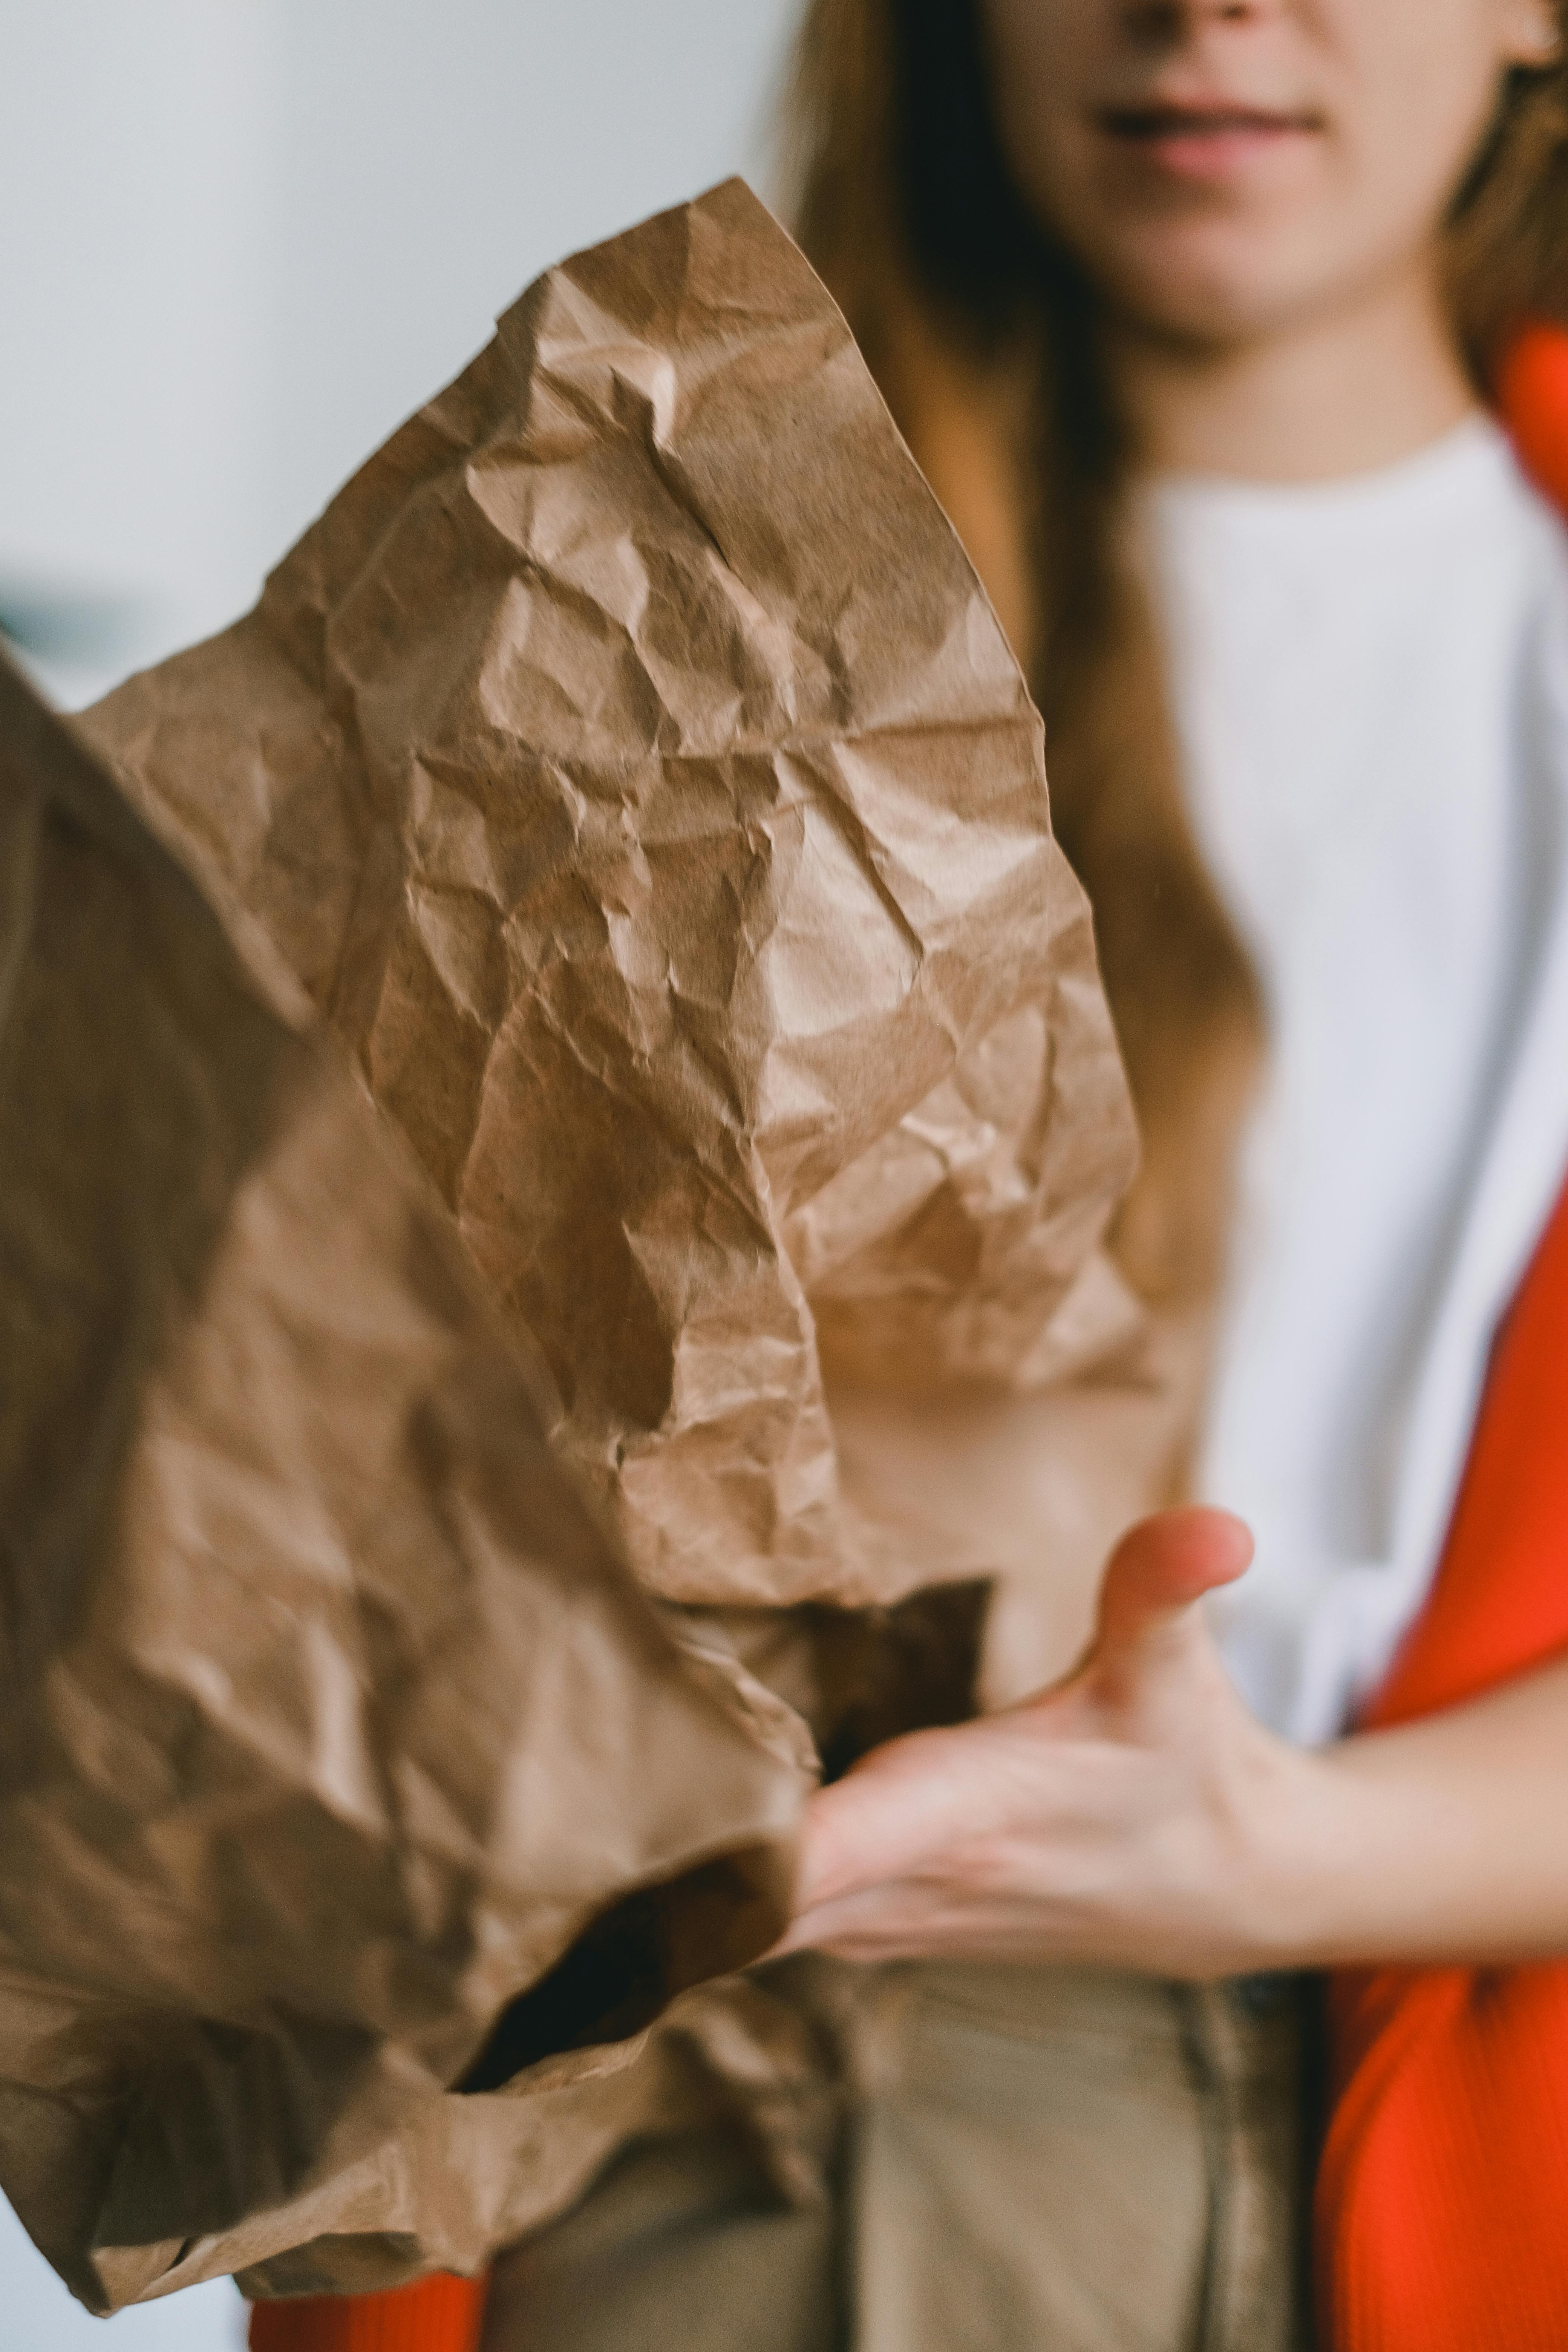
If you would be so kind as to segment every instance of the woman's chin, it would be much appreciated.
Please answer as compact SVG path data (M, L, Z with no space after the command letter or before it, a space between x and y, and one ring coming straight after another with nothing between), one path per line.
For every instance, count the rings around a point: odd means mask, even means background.
M1282 257L1279 244L1257 234L1213 225L1141 241L1134 250L1100 257L1099 272L1122 320L1131 329L1164 341L1215 350L1253 342L1289 329L1292 321L1332 301L1333 269L1313 269L1310 256Z

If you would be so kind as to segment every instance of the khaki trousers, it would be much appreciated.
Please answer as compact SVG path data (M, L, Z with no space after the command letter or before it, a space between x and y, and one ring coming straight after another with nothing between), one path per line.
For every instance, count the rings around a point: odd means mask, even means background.
M1193 1987L1099 1970L921 1963L868 1969L809 1958L763 1972L809 2018L820 2039L825 2089L809 2127L819 2168L816 2194L782 2194L737 2122L633 2144L572 2212L506 2257L496 2273L482 2352L1303 2352L1308 2344L1302 2251L1309 2191L1302 2083L1307 2038L1301 1989L1290 1979Z

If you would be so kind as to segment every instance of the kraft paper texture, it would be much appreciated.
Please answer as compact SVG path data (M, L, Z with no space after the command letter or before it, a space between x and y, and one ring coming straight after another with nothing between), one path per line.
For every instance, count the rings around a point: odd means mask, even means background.
M42 2249L96 2310L237 2268L253 2292L384 2284L439 2263L467 2269L572 2199L622 2137L725 2107L759 2130L806 2064L787 2016L743 1976L787 1916L793 1834L817 1765L806 1727L737 1634L868 1608L874 1628L944 1580L1017 1565L961 1502L913 1508L898 1453L949 1419L1021 1457L1128 1359L1137 1313L1096 1245L1133 1162L1133 1129L1080 890L1051 838L1039 722L995 616L822 286L768 213L736 182L549 271L501 320L495 341L353 478L231 631L125 686L70 730L0 677L0 2179ZM1143 1418L1160 1381L1127 1375Z

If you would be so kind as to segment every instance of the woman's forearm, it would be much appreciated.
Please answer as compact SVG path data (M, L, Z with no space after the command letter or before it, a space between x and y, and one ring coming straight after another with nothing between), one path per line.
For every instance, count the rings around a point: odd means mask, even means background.
M1303 1760L1293 1827L1278 1851L1280 1964L1313 1965L1346 1961L1491 1962L1568 1953L1568 1655L1473 1701L1399 1728L1352 1737Z

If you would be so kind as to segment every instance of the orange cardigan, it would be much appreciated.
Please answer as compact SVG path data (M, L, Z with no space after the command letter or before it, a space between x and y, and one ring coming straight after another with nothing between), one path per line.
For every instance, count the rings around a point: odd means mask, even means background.
M1564 2352L1568 2345L1568 1960L1502 1969L1388 1969L1335 1973L1329 2000L1333 2104L1317 2187L1315 2225L1321 2317L1328 2352ZM1409 1720L1475 1695L1568 1648L1568 1190L1500 1333L1453 1519L1431 1597L1363 1722L1367 1728ZM475 2352L486 2284L437 2275L389 2294L261 2303L251 2313L250 2352ZM1536 325L1512 344L1499 382L1500 404L1522 461L1548 496L1568 513L1568 331ZM1564 1792L1564 1864L1568 1867L1568 1791Z
M1337 1972L1329 1988L1333 2105L1317 2186L1316 2233L1322 2331L1333 2352L1561 2352L1568 2344L1568 1959L1499 1969L1384 1969ZM1568 1649L1568 1194L1566 1191L1500 1336L1459 1496L1433 1594L1363 1721L1368 1728L1408 1721L1476 1695ZM1563 1791L1563 1864L1568 1870L1568 1789Z
M1426 1968L1338 1971L1331 1979L1329 2007L1332 2106L1316 2188L1315 2230L1321 2330L1330 2352L1561 2352L1568 2344L1568 1959L1499 1969ZM1458 1499L1431 1596L1362 1721L1367 1729L1409 1721L1476 1696L1568 1650L1568 1189L1564 1192L1498 1337ZM1500 404L1521 459L1549 497L1568 511L1568 331L1536 325L1512 345L1500 380ZM1568 1790L1563 1791L1564 1866L1568 1869Z
M377 2294L278 2299L253 2305L249 2331L250 2352L477 2352L488 2279L471 2280L439 2272L400 2289Z
M1561 2352L1568 2344L1568 1959L1498 1969L1384 1969L1337 1972L1329 1988L1334 2101L1318 2180L1316 2221L1323 2331L1334 2352ZM1364 1719L1368 1728L1411 1720L1480 1693L1568 1649L1568 1190L1564 1192L1500 1334L1434 1593ZM1564 1869L1568 1869L1568 1789L1563 1798Z

